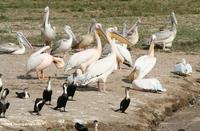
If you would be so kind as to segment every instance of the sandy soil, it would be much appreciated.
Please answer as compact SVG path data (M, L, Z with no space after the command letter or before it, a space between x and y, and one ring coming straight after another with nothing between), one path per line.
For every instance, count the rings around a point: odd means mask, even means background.
M126 83L124 80L131 70L130 68L125 67L121 70L116 71L111 75L110 75L107 83L108 93L106 94L98 92L95 87L97 83L90 84L90 87L78 89L74 98L77 101L69 101L67 104L67 112L61 112L52 110L51 107L55 107L57 98L62 92L62 85L65 81L67 75L62 70L57 70L53 64L44 72L48 75L54 77L52 81L53 87L53 97L52 106L47 106L45 105L41 112L42 116L33 116L28 112L33 110L34 101L36 97L41 97L43 89L47 86L47 81L41 81L35 78L35 74L32 74L33 78L29 79L25 78L25 67L27 59L33 51L29 50L26 54L17 56L13 55L0 55L0 72L3 76L4 87L10 88L10 93L7 100L11 103L11 105L6 114L7 119L0 119L0 130L6 129L9 130L20 129L39 130L43 130L48 127L59 128L65 130L73 130L74 121L80 120L93 129L92 121L96 119L100 122L99 130L120 131L145 130L152 130L167 116L172 114L180 108L189 104L189 102L193 100L200 90L199 85L195 80L200 77L200 73L195 71L200 67L199 58L199 54L186 54L181 52L177 53L172 53L156 52L155 54L157 58L157 63L155 67L147 77L154 77L159 79L164 87L168 90L166 93L157 94L153 93L134 91L130 91L131 103L127 111L128 114L118 113L114 112L112 108L117 109L121 100L124 98L124 90L123 86L130 86L130 83ZM187 59L194 69L194 73L188 78L179 77L171 73L176 62L178 62L183 57ZM32 98L24 100L15 98L15 92L28 87ZM132 56L133 60L146 53L145 50L134 49L132 52Z

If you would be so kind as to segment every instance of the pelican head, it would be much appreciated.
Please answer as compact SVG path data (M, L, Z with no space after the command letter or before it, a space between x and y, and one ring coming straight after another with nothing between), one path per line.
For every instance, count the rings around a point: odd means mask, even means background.
M18 32L16 32L16 36L18 41L20 45L22 44L32 49L33 48L31 44L30 43L23 34L24 33Z
M186 65L186 59L184 57L181 62L185 65Z
M172 12L171 15L171 22L177 25L177 22L176 17L174 12Z
M76 37L71 28L69 25L65 25L64 30L66 32L67 34L67 32L71 34L74 40L77 41Z
M44 13L47 13L49 11L49 7L47 5L44 10Z
M137 22L138 24L142 23L140 18L139 17Z
M151 37L150 43L151 43L156 39L156 35L153 34Z
M134 80L138 78L140 70L139 67L136 66L133 71L129 74L128 79L128 80L132 82Z

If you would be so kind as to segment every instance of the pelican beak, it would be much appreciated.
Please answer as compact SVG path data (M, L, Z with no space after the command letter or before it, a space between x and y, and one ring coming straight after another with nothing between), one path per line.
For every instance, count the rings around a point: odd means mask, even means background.
M105 33L102 28L97 28L99 29L96 29L98 35L102 37L103 37L103 40L104 38L107 42L107 37Z
M53 61L57 68L63 68L65 64L63 58L56 57L55 56Z
M118 33L116 32L110 32L109 35L111 38L112 39L116 39L119 43L124 44L131 45L131 42L127 39Z
M133 80L137 79L137 78L139 74L139 69L138 69L135 67L133 71L129 74L127 78L128 78L128 80L132 82Z
M17 34L17 38L19 42L20 42L26 46L32 49L33 49L32 45L30 43L26 38L21 32L19 32L15 33Z

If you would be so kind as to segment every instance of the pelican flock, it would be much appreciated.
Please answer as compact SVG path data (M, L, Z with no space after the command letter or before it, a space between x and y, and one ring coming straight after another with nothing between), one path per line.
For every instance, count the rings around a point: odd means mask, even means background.
M123 34L119 34L116 27L111 27L103 29L103 25L95 20L92 21L88 34L85 35L78 39L73 32L71 27L68 25L64 25L64 31L70 37L63 39L61 39L53 43L56 36L55 28L50 25L49 18L49 7L47 6L44 10L44 17L41 32L45 45L34 52L27 58L26 69L26 75L35 72L39 80L45 80L45 78L49 78L47 87L43 91L42 98L39 97L35 99L34 109L33 113L39 115L43 107L48 100L50 105L53 98L51 80L51 76L45 77L44 70L49 67L53 62L57 69L62 69L67 82L62 83L62 88L57 90L63 90L63 93L57 98L57 104L53 109L55 110L60 109L60 111L66 111L66 105L70 97L73 99L76 90L82 86L87 86L91 83L97 83L97 89L103 93L107 92L107 88L106 84L109 76L112 80L112 74L118 72L117 68L121 69L122 64L129 66L132 71L129 73L127 78L131 84L130 87L125 87L125 98L121 101L119 109L114 111L120 111L124 113L127 109L131 101L131 97L129 93L130 89L141 91L166 92L167 90L160 80L157 78L152 77L148 78L147 76L152 70L155 67L157 60L154 49L156 43L162 45L164 50L172 46L172 43L176 36L176 28L177 22L174 11L171 14L171 20L172 26L170 30L163 30L153 34L150 39L149 44L149 48L147 54L141 56L134 61L133 60L134 51L129 51L127 47L136 45L139 39L138 27L141 22L140 18L127 32L126 30L127 26L124 22ZM26 38L20 31L16 33L19 45L8 43L0 45L0 53L17 54L25 54L25 46L33 48ZM192 71L192 66L183 59L182 62L175 65L175 72L186 75L191 75ZM5 113L11 103L5 101L9 91L6 87L2 93L2 97L0 100L0 112L5 118ZM24 92L15 94L20 98L29 98L30 96L28 92L25 89ZM77 48L82 48L82 50L74 53L64 60L66 53ZM3 88L3 84L1 78L2 74L0 74L0 92ZM106 40L108 48L103 48L102 45ZM90 47L92 41L96 43L95 47ZM63 54L63 58L55 55ZM103 86L99 85L102 81ZM107 53L103 53L106 49ZM73 70L73 73L69 72Z

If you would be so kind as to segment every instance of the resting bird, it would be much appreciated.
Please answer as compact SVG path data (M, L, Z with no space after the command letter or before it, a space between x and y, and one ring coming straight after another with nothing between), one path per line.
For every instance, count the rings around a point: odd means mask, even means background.
M127 31L126 32L126 27L127 27L126 23L123 24L124 28L123 26L123 36L127 38L132 44L131 43L132 46L136 44L137 44L137 43L139 39L138 27L141 22L141 21L139 18L134 25Z
M168 51L171 46L172 48L172 43L176 36L177 30L176 28L177 22L175 15L175 14L173 11L171 14L171 23L172 25L170 30L162 30L154 34L156 37L156 39L154 41L156 45L159 45L163 47L163 50Z
M144 79L138 78L138 77L140 73L140 68L136 67L134 71L132 72L134 77L132 82L132 86L131 89L140 90L138 91L143 91L158 92L164 92L167 90L161 85L160 81L154 78Z
M42 109L45 103L45 100L41 98L36 98L34 106L34 111L32 112L38 114L36 115L41 115L40 112Z
M32 49L33 48L32 46L23 34L24 33L18 32L16 32L16 35L19 45L13 44L15 43L10 43L0 44L0 53L4 53L18 55L24 54L26 49L25 50L25 46L26 46Z
M69 38L70 39L62 39L58 40L55 44L53 44L51 52L52 55L63 53L63 58L65 55L65 54L72 46L73 39L76 39L74 33L72 31L70 26L66 25L65 24L64 31L68 34Z
M5 114L7 109L9 108L10 104L10 103L6 101L6 98L9 93L9 92L8 88L5 88L2 93L0 101L0 118L5 118Z
M91 25L90 25L89 29L88 34L84 35L81 36L76 39L74 39L72 47L74 49L79 49L83 48L84 49L86 48L94 42L95 38L94 34L95 28L96 23L97 23L95 19L92 19Z
M84 125L77 122L76 121L75 126L76 130L79 131L88 131L88 128L84 126Z
M154 41L156 38L156 36L154 35L152 35L150 43L150 48L149 46L148 54L146 55L144 55L136 59L135 63L133 67L133 71L129 74L128 79L128 80L132 82L135 77L133 72L135 71L136 67L140 69L140 71L137 77L141 79L142 78L145 76L152 70L156 63L156 57L154 55Z
M22 91L24 92L16 92L17 97L23 99L25 99L30 98L30 94L27 92L27 88L26 88Z
M44 12L44 17L42 26L41 31L41 35L45 43L45 44L50 46L52 41L54 40L56 36L55 27L52 27L49 21L49 7L47 7L49 6L45 7Z
M45 103L49 101L49 105L51 105L52 89L51 84L51 77L49 77L48 84L48 86L44 89L43 94L43 98L45 101Z
M67 85L65 82L63 85L63 94L62 95L58 97L57 102L57 106L53 109L55 110L60 109L61 112L61 108L63 108L63 112L67 111L65 110L68 99L67 89Z
M190 64L185 62L187 61L183 58L181 63L176 64L175 67L174 72L180 75L187 76L187 75L191 75L192 71L192 68Z
M29 73L34 71L35 72L36 72L38 79L45 79L45 77L43 71L43 70L51 65L51 63L54 63L55 64L57 68L62 68L64 65L64 60L62 58L56 57L53 56L48 53L46 53L44 52L50 48L49 46L44 46L44 47L32 54L29 58L27 62L26 71L27 69L27 74L29 74Z
M126 87L125 90L125 98L122 100L120 104L120 108L114 111L118 112L116 111L122 111L120 112L125 113L126 110L129 106L130 102L129 91L129 87Z

